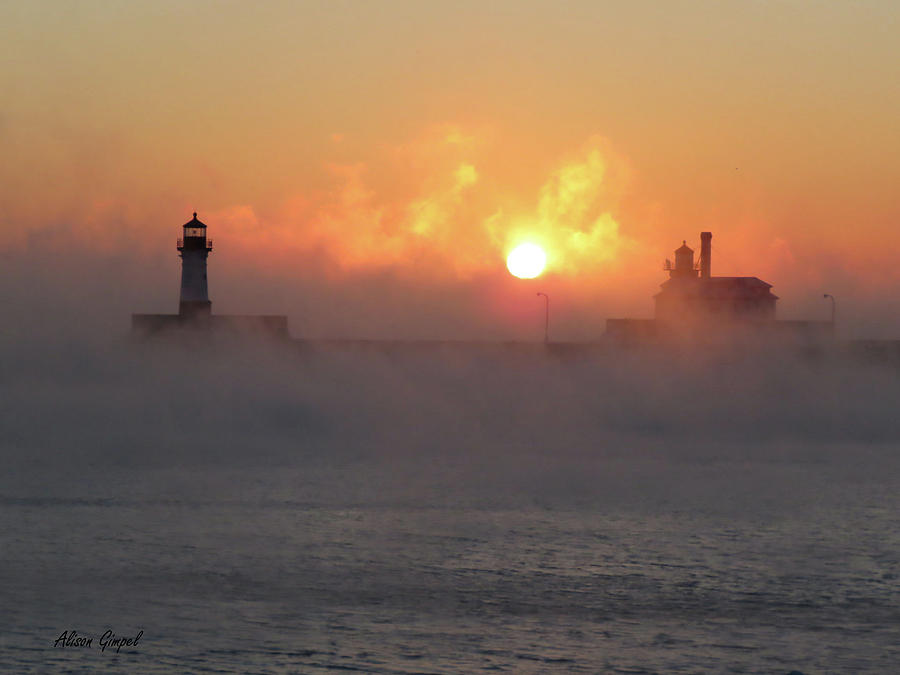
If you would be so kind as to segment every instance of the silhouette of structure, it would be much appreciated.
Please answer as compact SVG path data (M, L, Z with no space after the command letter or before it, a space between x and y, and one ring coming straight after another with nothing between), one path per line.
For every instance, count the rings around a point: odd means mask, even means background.
M276 315L242 316L238 315L212 315L211 302L208 297L207 260L212 248L212 240L207 238L207 226L199 220L195 211L192 220L183 225L183 236L177 240L177 249L182 260L182 273L178 314L132 314L132 333L143 337L186 330L200 330L252 335L262 335L286 339L289 335L286 316Z
M193 219L183 226L183 237L177 240L177 249L182 260L182 276L179 309L179 316L206 317L211 316L211 303L208 297L207 270L207 259L212 247L212 240L207 239L207 226L197 219L197 213L193 212Z
M664 269L669 272L670 279L661 285L662 289L655 297L655 316L658 321L681 321L684 317L703 318L747 319L768 321L775 319L777 297L771 291L772 286L756 277L711 277L711 232L701 232L701 254L698 271L693 259L694 252L685 243L675 251L675 266L668 261Z
M818 321L784 321L776 319L776 305L778 297L771 292L772 285L756 277L712 277L711 250L712 232L701 232L701 258L695 263L693 250L684 242L675 252L675 262L665 261L664 269L671 277L661 285L661 291L654 296L655 306L654 319L608 319L606 337L619 341L630 342L676 338L706 339L726 336L734 338L758 337L762 335L785 337L804 340L813 340L833 336L833 323Z

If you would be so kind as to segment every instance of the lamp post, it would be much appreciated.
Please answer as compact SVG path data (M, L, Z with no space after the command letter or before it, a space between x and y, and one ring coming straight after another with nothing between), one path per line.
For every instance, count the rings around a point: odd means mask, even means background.
M545 336L544 341L547 345L549 341L549 307L550 303L549 296L542 292L538 292L536 296L543 296L545 299Z
M831 303L831 317L832 329L835 333L836 323L836 302L834 297L830 294L825 293L822 298L830 299Z

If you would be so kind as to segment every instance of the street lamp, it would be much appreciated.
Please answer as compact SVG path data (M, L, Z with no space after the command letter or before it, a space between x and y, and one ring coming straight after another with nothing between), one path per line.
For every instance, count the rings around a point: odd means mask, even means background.
M545 299L545 337L544 341L547 345L549 341L549 307L550 301L548 295L542 292L538 292L536 296L543 296Z
M830 294L825 293L823 297L831 300L831 319L833 333L835 331L836 311L836 302L834 297Z

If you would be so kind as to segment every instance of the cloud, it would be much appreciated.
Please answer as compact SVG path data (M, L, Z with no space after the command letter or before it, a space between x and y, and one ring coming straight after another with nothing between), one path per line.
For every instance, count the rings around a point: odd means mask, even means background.
M501 267L508 251L526 238L548 249L552 271L566 275L588 274L599 262L613 260L630 242L622 235L613 210L622 185L611 185L610 174L623 173L615 164L619 162L600 138L590 138L583 148L551 169L536 194L529 196L499 195L494 184L484 182L478 155L486 150L473 134L456 127L440 127L414 142L388 149L387 156L369 162L333 163L326 166L332 186L315 194L302 194L263 221L249 205L228 207L210 216L224 236L241 239L239 246L253 248L262 240L302 256L313 249L347 272L390 268L398 273L449 279L465 279ZM375 187L386 163L400 158L421 175L403 189Z

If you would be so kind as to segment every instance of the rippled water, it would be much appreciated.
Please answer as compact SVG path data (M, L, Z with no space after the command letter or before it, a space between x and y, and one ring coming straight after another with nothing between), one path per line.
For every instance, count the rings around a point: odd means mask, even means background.
M367 420L370 438L339 426L290 453L266 448L298 433L291 423L255 446L259 430L239 418L241 454L222 435L201 453L182 443L181 420L161 435L136 407L122 413L150 439L132 456L127 445L93 456L76 452L100 412L118 404L106 399L91 404L78 423L62 414L76 396L28 389L58 421L57 452L41 452L11 417L6 419L8 469L0 482L0 606L0 660L10 672L327 672L416 673L667 672L826 673L895 672L900 661L900 460L890 432L861 442L703 440L703 449L671 443L663 434L617 436L624 445L572 448L571 417L553 435L475 434L473 414L420 416L403 424L428 431L397 439L392 428L412 403L371 411L354 403L340 412ZM268 411L270 424L299 399L269 381L241 404ZM126 636L144 630L139 648L100 653L96 641L106 628ZM63 629L94 637L93 649L52 647ZM297 395L324 419L332 403L304 391ZM523 403L496 400L492 412L521 412ZM145 391L137 398L158 411L173 389L157 400ZM100 391L122 391L106 380ZM593 440L588 426L574 432ZM224 416L203 423L227 424Z
M2 580L4 661L17 672L42 672L45 667L158 671L315 672L337 670L386 673L563 670L573 672L891 672L900 658L900 610L896 482L863 486L822 466L755 466L760 505L741 515L728 506L727 483L749 469L730 464L676 467L672 481L692 474L715 482L724 492L687 501L668 494L641 494L641 467L629 467L636 493L623 500L576 503L558 496L504 494L495 499L463 494L459 504L446 485L413 503L369 493L364 501L342 498L342 479L313 485L303 471L180 472L156 471L140 477L105 474L120 487L68 498L6 498L2 503L4 542ZM50 647L62 629L98 636L109 627L122 635L145 631L140 649L119 655ZM230 492L225 498L189 493L190 480ZM808 484L785 500L785 472ZM355 488L372 467L345 466ZM310 492L320 499L296 500Z

